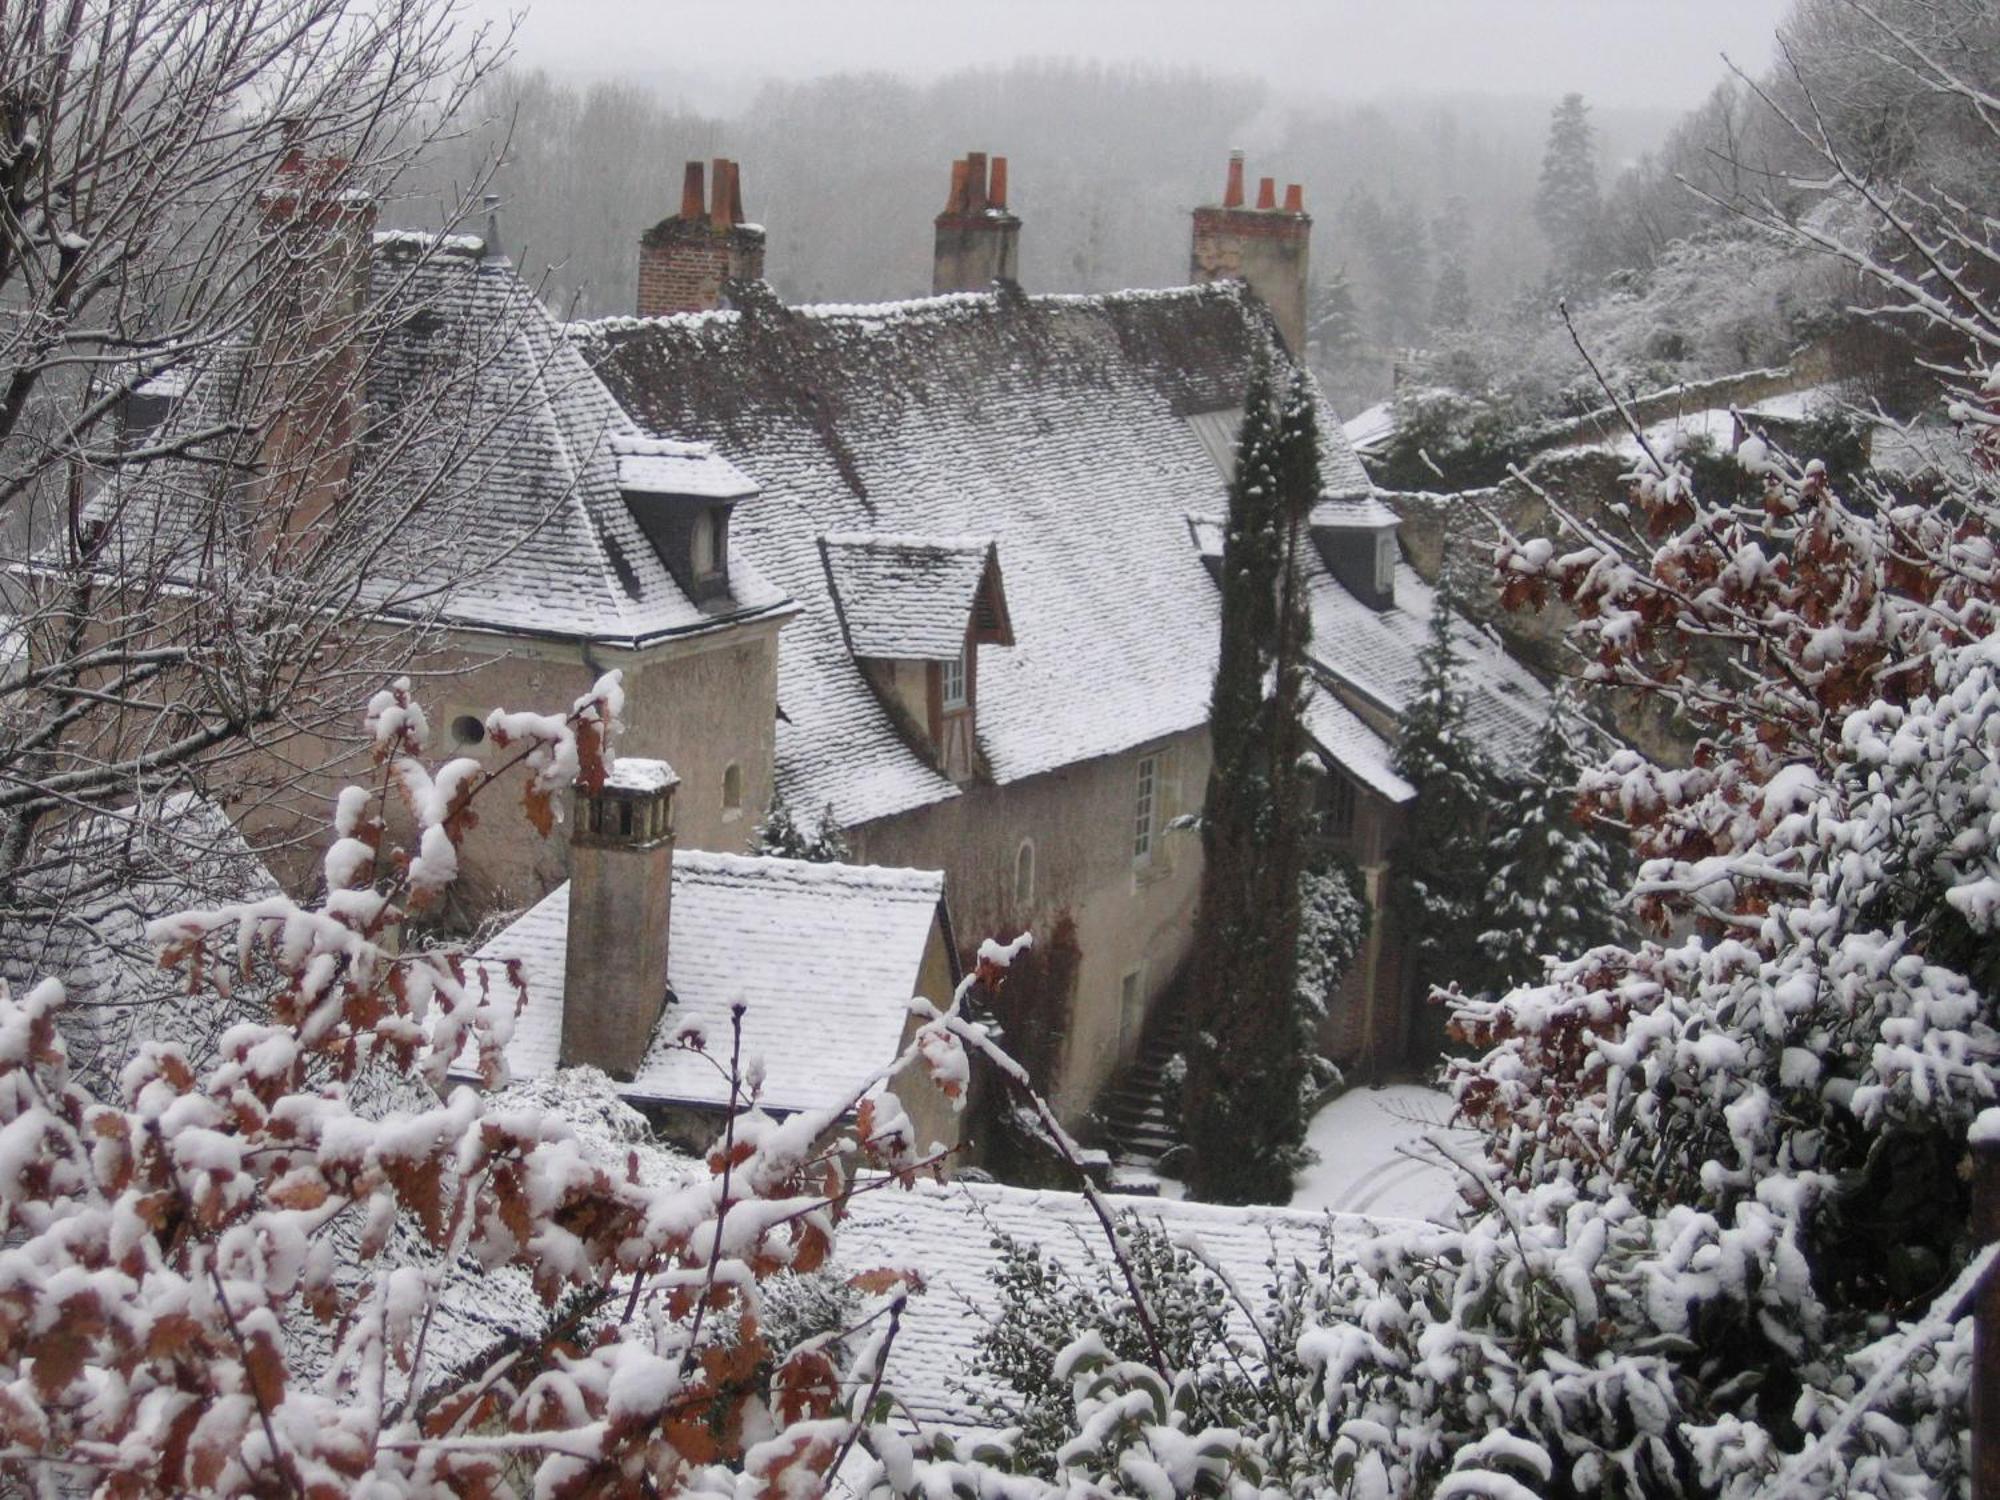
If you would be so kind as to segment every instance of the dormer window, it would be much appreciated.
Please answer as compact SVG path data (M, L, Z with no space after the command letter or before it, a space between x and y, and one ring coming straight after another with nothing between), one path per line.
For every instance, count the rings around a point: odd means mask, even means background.
M976 715L980 645L1012 646L1013 640L995 544L988 538L829 533L818 539L831 600L850 651L900 727L950 780L963 783L978 773Z
M1373 609L1386 610L1394 606L1395 569L1398 555L1397 530L1401 520L1393 509L1370 494L1322 498L1311 511L1310 524L1313 541L1327 568L1348 592Z
M608 442L617 465L619 488L630 510L674 581L697 604L728 598L730 591L728 536L733 506L757 494L757 486L707 444L675 442L629 434L613 434Z

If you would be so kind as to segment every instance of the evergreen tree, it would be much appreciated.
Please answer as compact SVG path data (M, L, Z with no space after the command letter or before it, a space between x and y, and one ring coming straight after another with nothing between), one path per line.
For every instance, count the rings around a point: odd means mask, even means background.
M1300 916L1296 985L1299 1046L1306 1063L1302 1107L1342 1076L1333 1063L1319 1055L1319 1027L1327 1015L1334 993L1360 954L1369 934L1372 917L1357 871L1345 860L1320 852L1309 854L1300 876Z
M795 817L780 793L774 791L768 815L757 827L751 850L755 854L825 863L842 863L851 857L851 850L829 804L810 827Z
M1490 925L1482 917L1487 891L1486 827L1491 808L1493 778L1489 763L1468 730L1465 699L1458 681L1460 658L1451 630L1459 612L1456 569L1448 557L1436 590L1428 640L1420 655L1422 679L1401 715L1394 765L1417 792L1392 874L1392 901L1402 929L1411 937L1422 981L1441 986L1456 982L1470 991L1483 988L1488 967L1477 937Z
M1555 954L1573 957L1621 936L1622 925L1614 914L1619 897L1615 852L1577 817L1577 782L1588 751L1582 740L1585 727L1566 694L1558 693L1539 733L1530 770L1503 805L1492 853L1495 868L1486 903L1491 925L1478 940L1492 964L1493 981L1501 987L1532 982L1540 976L1542 957Z
M1441 266L1434 291L1432 322L1434 331L1442 333L1459 332L1469 327L1473 317L1473 300L1463 261L1454 254L1446 257Z
M1324 279L1313 284L1309 291L1308 312L1308 342L1319 345L1319 355L1324 360L1338 360L1350 354L1363 342L1364 336L1359 310L1345 266L1338 266Z
M1285 1201L1306 1131L1300 1096L1309 1061L1301 1048L1296 977L1306 805L1303 769L1304 652L1310 626L1297 569L1306 516L1319 491L1315 410L1310 380L1295 369L1278 395L1260 371L1247 398L1223 553L1221 639L1211 709L1213 760L1201 826L1204 860L1190 998L1192 1023L1182 1113L1192 1157L1187 1181L1196 1196L1218 1201Z
M1602 207L1599 190L1594 131L1588 119L1588 108L1581 94L1571 92L1553 109L1535 202L1536 218L1551 246L1556 271L1564 278L1586 278L1593 272L1602 226Z

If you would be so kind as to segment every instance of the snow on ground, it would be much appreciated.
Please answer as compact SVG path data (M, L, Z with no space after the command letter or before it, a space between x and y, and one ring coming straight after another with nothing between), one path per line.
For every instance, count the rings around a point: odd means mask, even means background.
M1307 1144L1320 1159L1299 1174L1290 1206L1389 1217L1426 1219L1449 1214L1457 1201L1453 1175L1434 1153L1420 1151L1427 1135L1442 1133L1459 1146L1477 1143L1476 1131L1447 1128L1454 1108L1448 1094L1417 1084L1396 1084L1378 1088L1352 1088L1322 1108L1309 1125Z

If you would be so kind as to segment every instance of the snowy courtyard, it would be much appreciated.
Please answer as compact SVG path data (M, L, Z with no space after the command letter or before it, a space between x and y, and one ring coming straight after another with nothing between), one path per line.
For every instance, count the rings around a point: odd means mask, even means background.
M1449 1214L1456 1200L1453 1173L1425 1143L1434 1134L1472 1148L1478 1139L1475 1131L1448 1128L1454 1110L1449 1096L1440 1090L1418 1084L1394 1084L1383 1087L1350 1089L1323 1107L1311 1121L1306 1143L1319 1159L1300 1174L1290 1206L1392 1218L1430 1219Z

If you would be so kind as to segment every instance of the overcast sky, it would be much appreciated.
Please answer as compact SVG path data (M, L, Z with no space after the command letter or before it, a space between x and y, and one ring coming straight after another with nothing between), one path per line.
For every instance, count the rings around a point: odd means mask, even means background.
M693 0L464 0L470 17L491 20L525 12L519 37L519 60L568 74L652 79L705 108L738 103L757 78L876 69L926 77L972 65L1048 55L1204 67L1261 76L1281 91L1363 100L1411 92L1480 92L1547 97L1578 89L1600 105L1691 106L1723 75L1722 53L1755 70L1769 60L1773 30L1792 0L1200 0Z

